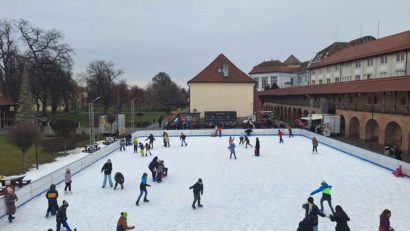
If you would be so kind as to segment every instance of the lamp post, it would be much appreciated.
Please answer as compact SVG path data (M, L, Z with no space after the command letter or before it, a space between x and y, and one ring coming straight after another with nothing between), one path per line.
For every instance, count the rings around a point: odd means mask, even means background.
M95 138L94 121L94 104L97 100L101 98L102 97L97 97L90 103L89 104L89 125L90 141L90 145L94 144L95 142Z

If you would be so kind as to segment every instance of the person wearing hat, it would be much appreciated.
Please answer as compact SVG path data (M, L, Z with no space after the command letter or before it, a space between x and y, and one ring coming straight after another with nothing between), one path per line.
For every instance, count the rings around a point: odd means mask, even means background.
M12 187L8 187L6 190L5 200L6 206L6 214L8 215L8 219L11 224L14 218L15 219L14 215L16 211L16 208L15 203L18 199L18 198L15 193L13 188Z
M135 228L135 226L131 226L129 227L127 223L127 219L128 213L126 212L121 212L121 215L117 223L117 229L115 230L120 231L131 230Z
M327 201L331 210L333 215L335 214L334 210L332 206L331 199L331 190L332 186L327 184L326 181L322 181L321 185L317 190L313 191L310 195L312 196L320 192L322 192L322 197L320 201L321 208L321 212L323 212L323 202L326 201Z
M56 231L60 231L61 227L61 225L68 231L72 231L72 230L68 224L67 221L67 217L66 212L67 208L69 205L67 201L63 200L62 206L58 209L58 212L56 216L56 220L57 224L56 227ZM76 229L73 230L76 231Z
M107 178L108 178L110 186L111 187L113 187L113 183L111 177L112 168L112 164L110 159L108 159L108 160L103 166L101 170L101 172L104 172L104 179L102 188L105 188L107 180Z
M198 203L198 207L203 207L203 206L200 202L200 195L203 195L203 187L202 180L200 177L198 180L193 186L189 187L189 189L193 189L194 199L192 206L193 209L196 209L195 204L197 201Z
M309 224L313 227L313 231L318 231L318 215L322 217L325 217L325 214L319 210L317 206L314 204L314 200L313 197L309 197L307 201L309 202L304 204L303 203L302 208L305 209L305 217Z
M64 191L67 192L67 188L71 194L71 181L72 183L71 177L71 173L70 168L67 168L65 174L65 186Z
M146 186L151 187L151 185L147 184L147 173L143 173L143 175L141 179L140 188L140 194L136 202L136 205L139 206L139 201L141 197L143 194L144 193L145 193L144 200L144 202L149 202L149 200L147 198L147 191Z
M48 208L46 214L46 218L48 217L50 212L51 212L51 215L56 215L56 214L58 207L57 199L58 197L58 191L56 190L56 186L55 184L51 184L49 189L46 194L46 198L48 199Z
M118 185L119 184L123 190L124 179L125 181L123 174L120 172L116 172L115 177L114 175L115 184L114 189L115 191Z

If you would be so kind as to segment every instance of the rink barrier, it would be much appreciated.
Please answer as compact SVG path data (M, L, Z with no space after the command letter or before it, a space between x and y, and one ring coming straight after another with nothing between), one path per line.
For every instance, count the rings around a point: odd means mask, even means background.
M58 169L47 175L40 178L21 188L17 188L16 193L19 199L16 203L16 207L21 207L35 198L39 196L48 190L51 184L58 184L64 182L65 169L70 167L72 175L77 174L92 164L111 154L119 148L119 141L115 142L102 148ZM375 165L390 171L392 171L402 164L404 174L409 178L410 172L410 164L348 144L301 129L293 129L293 134L297 136L302 136L310 139L315 136L321 144L333 148L343 153ZM215 133L215 129L205 129L203 130L165 130L170 137L179 137L181 132L188 136L210 136ZM287 129L254 129L250 136L277 136L278 130L282 130L285 137L287 134ZM152 134L157 138L157 142L161 142L162 138L163 130L147 130L145 131L138 131L133 133L133 137L146 137ZM222 136L226 137L233 136L238 136L244 133L244 129L226 129L222 131ZM0 218L4 217L6 210L4 199L0 196Z
M33 181L29 184L20 188L16 187L16 194L18 198L16 205L18 208L24 205L42 194L48 190L51 184L58 184L64 182L65 172L66 168L70 168L72 176L80 172L85 169L92 164L100 160L118 149L119 149L119 140L109 145L102 147L98 150L68 164L38 179ZM4 198L0 196L0 219L6 215L6 208ZM44 209L44 213L46 212Z

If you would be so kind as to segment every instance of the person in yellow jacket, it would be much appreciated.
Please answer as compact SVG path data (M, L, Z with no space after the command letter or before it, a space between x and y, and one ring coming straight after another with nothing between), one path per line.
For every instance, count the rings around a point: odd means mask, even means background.
M138 153L138 149L139 141L137 137L136 136L133 140L134 149L134 153Z
M135 229L135 226L131 226L129 227L127 223L127 219L128 213L126 212L121 212L121 215L117 223L117 231L123 231Z

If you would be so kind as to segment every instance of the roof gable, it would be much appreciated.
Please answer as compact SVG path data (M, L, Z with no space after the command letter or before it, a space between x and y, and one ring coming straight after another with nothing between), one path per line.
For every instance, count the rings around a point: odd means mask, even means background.
M293 66L288 66L278 60L272 60L270 61L265 61L259 64L253 68L249 74L268 73L298 73L300 69L300 66L292 67Z
M290 55L283 63L288 66L294 66L301 65L301 63L294 55Z
M190 83L255 83L255 81L245 73L238 68L224 55L220 54L216 59L211 62L208 66L193 78L187 82ZM228 73L227 71L227 76L224 76L223 70L226 66Z

